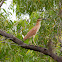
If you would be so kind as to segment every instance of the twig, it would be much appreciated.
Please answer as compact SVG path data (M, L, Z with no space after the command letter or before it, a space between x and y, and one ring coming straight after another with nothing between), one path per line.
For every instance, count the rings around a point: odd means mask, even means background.
M52 51L52 40L50 38L48 44L48 49L49 49L51 53Z
M0 8L4 2L4 0L2 0L0 4Z

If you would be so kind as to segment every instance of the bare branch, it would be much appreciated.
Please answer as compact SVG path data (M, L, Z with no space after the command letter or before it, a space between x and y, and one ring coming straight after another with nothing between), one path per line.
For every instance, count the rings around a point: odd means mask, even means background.
M62 62L62 57L57 56L57 55L52 52L50 52L50 50L46 48L36 46L32 45L28 45L26 44L22 41L12 35L5 32L0 29L0 35L1 35L8 38L14 42L16 43L23 48L32 50L40 52L46 55L48 55L58 62Z
M48 49L49 49L51 53L52 51L52 40L50 38L48 44Z
M0 8L4 2L4 0L2 0L0 4Z

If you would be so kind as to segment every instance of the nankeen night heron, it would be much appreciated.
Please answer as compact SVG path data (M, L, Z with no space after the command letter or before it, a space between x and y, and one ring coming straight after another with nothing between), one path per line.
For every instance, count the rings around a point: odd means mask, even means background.
M34 39L36 34L39 30L41 25L41 21L45 19L43 18L38 18L38 19L35 26L27 33L23 39L24 41L29 38L33 36L33 41L35 44Z

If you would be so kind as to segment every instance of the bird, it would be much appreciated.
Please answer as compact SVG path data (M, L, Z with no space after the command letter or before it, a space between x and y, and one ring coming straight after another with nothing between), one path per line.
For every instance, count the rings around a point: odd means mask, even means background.
M36 34L39 30L41 26L41 20L44 20L44 18L38 18L35 26L27 33L23 39L24 41L30 38L31 37L33 37L33 41L35 45L36 44L34 40Z

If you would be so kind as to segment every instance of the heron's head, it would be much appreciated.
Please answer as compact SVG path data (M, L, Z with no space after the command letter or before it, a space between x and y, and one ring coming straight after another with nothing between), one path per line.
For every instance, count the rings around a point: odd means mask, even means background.
M38 21L46 20L46 18L40 18L42 17L38 18L37 22Z

